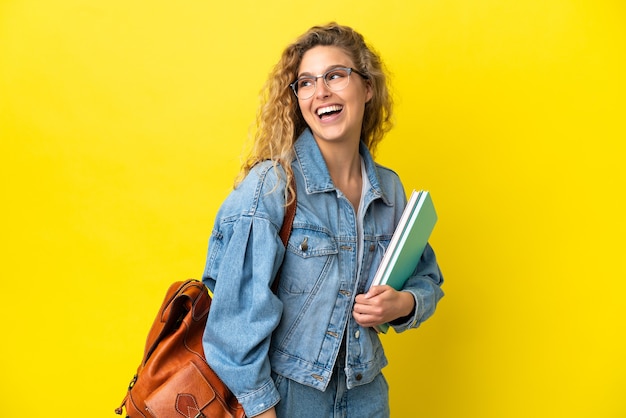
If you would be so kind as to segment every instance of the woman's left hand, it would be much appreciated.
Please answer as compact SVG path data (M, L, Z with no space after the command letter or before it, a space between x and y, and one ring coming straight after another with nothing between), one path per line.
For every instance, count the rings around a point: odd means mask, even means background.
M413 295L411 293L403 291L398 291L387 285L373 286L364 294L360 294L356 296L353 311L353 316L357 323L364 327L371 327L389 322L408 315L412 312L415 302Z

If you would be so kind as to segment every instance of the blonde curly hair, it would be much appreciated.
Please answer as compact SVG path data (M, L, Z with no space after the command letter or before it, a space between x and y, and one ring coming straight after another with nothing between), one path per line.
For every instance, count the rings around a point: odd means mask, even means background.
M365 74L373 92L371 100L366 103L361 133L361 140L373 154L385 134L392 126L391 120L393 103L389 90L388 81L384 65L376 52L365 43L363 36L351 28L333 22L325 25L312 27L284 50L280 59L271 72L262 90L261 101L256 120L256 129L253 135L253 144L248 156L243 163L236 184L240 182L258 162L271 160L277 168L279 163L286 172L288 184L292 174L291 163L294 157L293 145L296 140L307 127L299 108L298 101L289 85L295 80L303 55L310 49L317 46L334 46L343 49L353 61L357 70Z

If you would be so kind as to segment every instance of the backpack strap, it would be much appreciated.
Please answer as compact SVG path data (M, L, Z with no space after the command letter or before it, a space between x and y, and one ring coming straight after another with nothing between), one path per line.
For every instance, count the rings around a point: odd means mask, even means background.
M292 229L293 223L295 216L297 199L296 186L295 180L292 175L290 183L293 189L293 201L287 206L283 223L280 230L279 235L286 248ZM291 196L287 197L290 198Z
M292 174L290 183L292 187L293 191L293 199L286 208L284 220L280 230L279 235L285 247L287 247L289 238L290 237L294 221L297 203L297 199L296 184L295 179ZM271 286L273 292L277 293L281 270L279 269L278 273ZM288 200L289 198L292 196L288 196Z

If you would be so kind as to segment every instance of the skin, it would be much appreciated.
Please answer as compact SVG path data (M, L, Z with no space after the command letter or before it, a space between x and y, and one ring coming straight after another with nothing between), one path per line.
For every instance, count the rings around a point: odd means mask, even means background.
M300 110L312 132L325 160L334 184L350 201L356 212L360 202L362 185L359 147L362 123L365 105L372 97L372 90L367 81L358 75L353 73L346 88L337 92L328 89L322 79L318 79L315 93L311 98L304 100L298 99ZM410 293L395 290L388 285L371 287L367 293L357 295L353 309L353 317L358 324L364 327L372 327L410 314L414 306L414 298ZM303 56L298 72L298 77L305 75L319 76L334 66L339 66L355 68L354 62L342 49L330 46L317 46L307 51ZM319 118L317 110L332 105L341 106L341 111L327 117ZM272 408L255 417L262 418L276 418L276 411Z

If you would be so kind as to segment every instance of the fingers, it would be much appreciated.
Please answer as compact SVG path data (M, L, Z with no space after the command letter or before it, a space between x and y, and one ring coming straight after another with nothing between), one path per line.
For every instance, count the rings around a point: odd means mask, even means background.
M372 320L372 316L368 314L364 313L360 313L356 311L353 311L352 315L355 320L360 326L367 327L371 327L376 325L376 322Z
M384 285L380 286L373 286L364 294L360 294L356 296L355 301L357 303L368 304L368 300L380 295L391 289L389 286Z
M372 298L384 292L390 287L386 285L381 285L379 286L371 286L365 295L364 295L366 299Z
M361 325L367 327L375 325L382 321L382 317L383 311L381 307L376 304L366 303L355 303L352 313L355 320Z
M353 317L359 325L366 327L374 326L386 322L386 316L388 316L389 311L393 309L394 304L393 299L395 290L386 284L381 286L372 286L367 293L357 295L355 299L355 303L353 307Z

